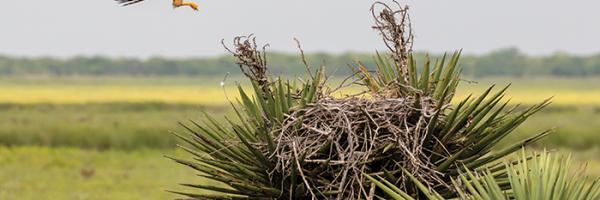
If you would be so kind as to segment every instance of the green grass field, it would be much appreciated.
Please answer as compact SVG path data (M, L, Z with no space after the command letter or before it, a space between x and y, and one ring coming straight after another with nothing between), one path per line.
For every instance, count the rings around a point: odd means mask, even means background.
M88 149L111 149L130 150L152 148L169 149L174 147L177 142L170 132L178 132L183 130L177 123L192 120L198 121L203 119L203 110L218 118L222 115L234 115L228 107L204 107L199 105L154 103L120 104L108 103L110 104L83 104L61 105L44 104L24 105L0 105L2 112L0 116L0 145L7 146L31 146L74 147ZM507 143L554 127L555 132L546 139L542 140L540 145L548 145L552 147L564 147L578 149L600 148L600 107L582 106L552 106L535 115L506 139Z
M55 147L60 146L65 146L92 149L126 149L130 150L145 148L173 148L176 142L169 132L180 130L176 123L202 119L202 110L220 115L225 114L230 111L224 107L205 107L200 105L182 104L147 103L106 103L102 104L29 104L22 105L8 104L0 105L0 128L0 145L9 146L17 146L30 145Z
M227 96L231 99L236 97L234 78L230 78L225 89L219 87L220 78L196 79L187 78L183 79L117 78L108 79L90 78L59 79L0 80L0 165L0 199L171 199L176 197L163 191L168 188L177 189L180 182L200 181L192 172L164 158L163 154L186 155L173 149L177 141L168 131L182 132L177 121L203 120L202 110L220 119L225 115L233 115L227 104ZM556 132L536 145L536 149L544 146L564 152L576 152L576 158L583 162L590 162L588 167L591 174L600 176L600 79L544 79L495 79L479 80L477 84L464 83L457 97L461 98L470 93L476 94L492 83L497 83L500 87L512 81L513 85L509 92L513 103L533 104L551 96L555 96L555 103L530 119L503 143L508 144L515 140L554 127Z
M0 147L0 199L103 199L120 200L143 199L174 199L176 195L166 192L166 189L186 190L182 187L178 187L176 183L187 182L197 182L202 180L196 177L193 172L163 157L162 154L179 155L183 153L170 150L100 151L67 148L29 147L18 147L12 148Z

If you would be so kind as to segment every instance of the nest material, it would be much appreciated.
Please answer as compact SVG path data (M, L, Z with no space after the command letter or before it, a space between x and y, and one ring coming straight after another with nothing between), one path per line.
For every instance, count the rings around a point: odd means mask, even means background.
M428 122L431 116L437 111L435 102L428 98L417 98L412 97L398 98L369 98L352 97L344 98L324 97L304 109L294 111L284 121L277 139L277 150L275 156L278 163L274 171L288 177L298 172L304 184L313 197L347 199L356 199L361 197L373 197L374 188L361 173L380 172L386 170L398 177L397 183L402 184L406 180L402 174L402 168L421 179L431 184L439 183L441 174L433 169L428 157L429 153L424 153L423 144L425 140Z

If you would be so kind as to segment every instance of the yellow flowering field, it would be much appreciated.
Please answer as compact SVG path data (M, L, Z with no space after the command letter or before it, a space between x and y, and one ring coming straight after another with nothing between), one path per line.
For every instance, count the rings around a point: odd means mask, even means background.
M63 81L54 82L50 80L40 81L13 82L9 81L0 81L0 103L30 104L47 103L58 104L109 103L119 102L130 103L140 103L151 102L181 104L199 104L211 106L228 104L227 98L234 100L238 95L234 81L228 81L224 88L219 86L221 80L209 79L204 80L200 79L188 80L174 80L130 79L87 80L83 79L79 80ZM493 83L497 83L498 89L509 83L514 83L508 93L513 103L533 104L554 96L554 105L589 105L593 106L600 105L600 79L548 79L525 80L517 79L488 79L480 81L476 84L467 82L463 83L457 95L459 100L471 93L476 95L482 92L485 88ZM356 90L356 87L349 90Z

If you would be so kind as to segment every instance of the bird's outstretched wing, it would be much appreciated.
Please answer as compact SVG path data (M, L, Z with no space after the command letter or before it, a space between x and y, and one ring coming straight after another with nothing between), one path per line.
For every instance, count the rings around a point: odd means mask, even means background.
M144 1L145 0L114 0L116 1L120 4L124 6L125 6L137 3Z
M198 10L198 6L196 3L190 2L184 2L184 0L173 0L173 2L172 4L174 8L182 7L183 6L187 6L195 10ZM145 0L115 0L115 1L124 6L128 6L129 5L138 3L143 1Z

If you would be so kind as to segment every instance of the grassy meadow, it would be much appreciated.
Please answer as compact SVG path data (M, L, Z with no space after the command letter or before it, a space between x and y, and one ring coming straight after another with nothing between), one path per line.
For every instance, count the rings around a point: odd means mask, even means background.
M218 118L234 114L228 107L228 98L232 100L237 97L235 83L239 79L230 77L224 87L219 87L221 78L89 78L82 77L63 79L0 79L0 199L171 199L175 196L163 191L169 188L177 188L176 184L198 178L190 171L164 158L163 154L185 156L182 152L173 149L177 141L168 133L183 131L176 123L203 119L203 111ZM504 142L508 144L516 139L551 128L555 128L555 133L537 144L564 152L578 152L576 159L589 162L590 173L600 176L600 79L593 78L581 79L540 78L534 79L507 79L497 78L463 82L457 98L462 98L471 93L477 94L493 83L497 83L498 87L513 83L508 93L512 103L532 104L553 96L554 103L529 120Z
M154 150L118 151L112 150L100 151L71 148L23 147L0 147L0 199L88 199L92 200L99 199L121 200L142 199L175 199L176 195L166 192L167 189L185 191L185 187L178 187L176 183L204 181L189 174L193 172L166 159L161 155L183 155L181 151L167 150Z

